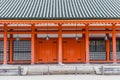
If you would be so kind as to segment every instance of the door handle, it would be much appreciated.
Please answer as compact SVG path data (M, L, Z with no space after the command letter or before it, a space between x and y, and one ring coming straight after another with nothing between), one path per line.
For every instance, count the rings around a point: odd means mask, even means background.
M64 59L62 60L66 60L68 59Z
M78 59L76 60L80 60L82 59Z
M54 59L52 60L56 60L58 59Z
M42 61L42 59L37 59L40 61Z

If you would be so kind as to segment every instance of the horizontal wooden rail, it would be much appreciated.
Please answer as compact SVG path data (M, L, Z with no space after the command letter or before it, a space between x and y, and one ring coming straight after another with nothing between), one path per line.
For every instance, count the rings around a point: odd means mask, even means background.
M22 24L20 23L24 24L22 23L27 24L33 24L46 23L53 23L57 24L70 23L82 23L86 24L91 23L113 23L111 24L116 23L120 23L120 19L110 20L99 20L95 19L97 20L0 20L0 23L5 24L3 23L8 24L12 24L17 23Z

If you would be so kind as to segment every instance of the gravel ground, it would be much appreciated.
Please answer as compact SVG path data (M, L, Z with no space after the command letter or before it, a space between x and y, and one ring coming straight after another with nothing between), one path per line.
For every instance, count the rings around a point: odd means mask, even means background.
M120 80L120 75L43 75L37 76L39 75L35 76L0 76L0 80Z

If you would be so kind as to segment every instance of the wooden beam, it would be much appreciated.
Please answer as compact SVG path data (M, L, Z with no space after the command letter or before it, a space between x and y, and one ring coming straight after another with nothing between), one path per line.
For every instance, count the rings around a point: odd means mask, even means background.
M11 29L18 29L16 30L21 29L31 29L31 26L9 26L6 28Z
M108 34L112 33L112 30L89 30L89 33L92 34ZM46 34L46 32L50 34L58 34L58 30L52 30L48 31L44 30L38 30L40 31L35 31L35 34ZM16 31L9 31L6 33L11 34L31 34L31 30L26 30L28 31L22 30L18 32ZM76 32L76 30L63 30L62 33L65 34L75 34ZM84 34L86 32L83 30L78 30L79 35L80 34ZM120 34L120 30L116 30L116 33ZM1 33L0 31L0 34L4 34L3 30Z
M99 20L95 19L97 20L0 20L0 23L3 24L33 24L46 23L53 23L57 24L70 23L83 23L88 24L91 23L89 24L94 23L120 23L120 19L116 19L112 20L114 19L108 20Z
M31 34L31 32L28 32L24 31L26 32L22 31L20 32L8 32L8 34Z

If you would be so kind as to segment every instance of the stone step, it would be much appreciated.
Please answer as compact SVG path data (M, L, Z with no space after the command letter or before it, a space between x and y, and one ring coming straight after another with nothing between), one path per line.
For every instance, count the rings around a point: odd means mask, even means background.
M97 74L108 75L112 74L110 75L120 75L120 66L96 66L95 68L94 66L96 73Z
M59 65L28 65L26 66L22 65L18 66L14 65L8 66L8 65L6 66L0 66L0 75L49 75L64 74L62 75L67 74L90 74L105 75L112 75L110 74L114 75L119 74L120 76L120 65L118 66L114 66L110 65L112 66L106 65L61 65L63 66Z
M8 66L3 66L5 67L0 67L0 75L4 76L2 75L6 76L7 75L22 75L23 71L23 68L22 70L21 66L14 67L10 66L12 67Z

